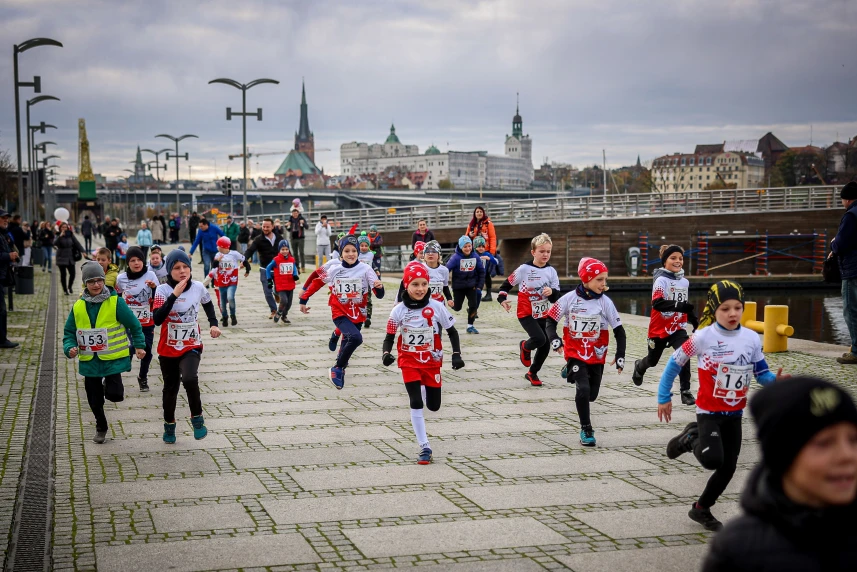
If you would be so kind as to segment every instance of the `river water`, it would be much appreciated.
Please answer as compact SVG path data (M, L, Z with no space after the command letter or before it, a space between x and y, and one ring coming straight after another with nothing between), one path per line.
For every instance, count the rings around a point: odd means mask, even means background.
M842 299L838 290L820 290L814 293L804 291L792 293L787 290L751 290L746 292L746 300L757 302L757 320L762 320L764 315L764 305L771 304L789 306L789 322L796 329L793 337L821 342L850 346L850 338L842 314ZM650 294L641 292L611 292L609 295L620 312L649 317L651 310L651 301ZM696 295L697 315L701 316L704 303L703 292Z

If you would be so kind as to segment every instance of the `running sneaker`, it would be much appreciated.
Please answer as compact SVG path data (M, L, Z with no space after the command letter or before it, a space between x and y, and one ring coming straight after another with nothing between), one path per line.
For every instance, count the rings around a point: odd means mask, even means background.
M472 325L468 325L466 332L469 334L479 334L478 330Z
M857 364L857 356L850 352L845 354L841 357L836 358L836 361L841 364Z
M274 323L278 323L280 320L280 314L278 313L274 315L273 321Z
M232 326L236 326L237 324L237 318L233 315L231 318L231 324Z
M143 377L138 377L138 381L139 387L141 392L149 392L150 390L148 383L147 378Z
M692 406L696 403L695 399L691 391L687 390L685 391L681 391L680 396L681 394L681 400L684 405Z
M291 324L291 321L284 315L282 318L282 322L285 324Z
M423 448L420 453L418 457L418 461L417 461L419 465L427 465L431 463L432 459L432 450L429 448Z
M707 530L716 532L723 528L723 524L713 516L709 508L704 508L698 507L697 503L694 503L688 514L691 519L700 524Z
M176 423L175 422L171 423L164 423L163 441L168 444L172 444L176 443L176 433L175 435L176 427Z
M531 351L526 349L525 346L526 341L522 340L520 343L520 351L519 355L521 363L526 367L530 367L532 363L531 355Z
M538 378L537 374L528 371L525 375L525 379L529 381L532 386L538 387L542 386L542 381Z
M634 366L632 374L632 379L633 383L637 386L641 386L643 382L643 377L645 372L639 369L642 360L635 360Z
M269 319L273 319L276 314L276 311L272 311L269 317Z
M492 301L492 296L490 292L488 292L482 297L481 301L489 302Z
M335 366L330 368L330 377L331 381L336 388L340 391L344 386L344 369Z
M337 347L340 337L341 336L334 331L331 336L330 340L329 341L329 350L333 352L337 350Z
M695 441L698 437L698 424L695 422L690 422L681 433L669 441L666 450L668 458L675 459L687 452L692 451Z
M223 316L221 321L221 325L224 327L228 327L228 318L225 316Z
M97 444L102 444L106 441L107 429L102 431L97 429L94 437L93 438L93 442Z
M596 440L594 435L594 431L591 427L587 429L582 429L580 432L580 442L582 446L589 447L596 447Z
M196 440L200 440L206 437L207 433L207 428L205 427L203 415L191 417L191 422L193 427L194 437Z

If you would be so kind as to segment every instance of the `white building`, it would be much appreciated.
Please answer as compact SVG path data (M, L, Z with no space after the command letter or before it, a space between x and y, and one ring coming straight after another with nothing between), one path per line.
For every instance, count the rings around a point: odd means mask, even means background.
M442 154L433 144L424 154L420 154L417 145L403 145L395 133L395 127L391 126L390 134L384 143L372 144L352 142L341 145L341 174L345 176L380 173L391 167L397 167L406 172L426 173L423 189L438 189L439 182L448 179L455 188L475 189L480 188L524 189L529 187L533 180L532 151L532 141L528 135L523 135L521 117L517 111L513 121L512 135L506 137L505 155L490 155L485 151L473 151L469 152L451 151Z

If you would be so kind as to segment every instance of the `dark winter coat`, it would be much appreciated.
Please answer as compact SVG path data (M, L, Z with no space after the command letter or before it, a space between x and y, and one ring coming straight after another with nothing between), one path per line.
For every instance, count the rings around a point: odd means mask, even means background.
M485 270L480 257L476 251L472 250L470 255L465 255L457 245L455 251L446 264L447 268L450 270L451 286L453 290L464 289L481 289L485 281ZM471 259L475 260L475 270L464 272L460 270L461 261Z
M238 243L242 243L245 244L249 243L250 239L250 230L246 225L240 228L238 234L237 239Z
M123 231L119 225L113 225L112 223L105 229L104 234L105 246L111 250L116 250L119 241L119 237L123 234Z
M249 261L252 257L254 253L258 252L260 265L264 269L279 252L279 242L283 238L274 231L274 240L273 245L268 238L261 234L252 241L244 254L245 258L244 267L249 269Z
M843 280L857 278L857 202L854 202L848 209L842 218L835 238L831 246L832 250L837 254L839 260L839 264Z
M412 250L416 243L416 242L421 241L427 243L435 239L435 238L431 230L427 230L425 234L418 233L420 231L415 231L412 236L412 241L411 246Z
M857 569L857 503L844 507L829 509L815 509L795 503L786 497L779 484L772 484L764 467L760 466L751 474L741 500L741 505L745 514L728 523L714 538L701 572L849 572Z
M65 233L61 234L55 239L54 244L57 249L56 258L55 262L57 266L71 266L75 265L74 254L75 249L84 255L85 251L71 231L67 230Z
M91 220L85 219L81 224L81 232L84 237L91 237L94 230L94 226Z

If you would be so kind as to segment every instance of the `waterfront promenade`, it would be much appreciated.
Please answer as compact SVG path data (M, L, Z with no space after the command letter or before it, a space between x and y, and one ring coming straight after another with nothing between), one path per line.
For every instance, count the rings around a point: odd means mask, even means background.
M0 482L2 536L6 545L43 341L56 346L55 427L52 564L55 570L364 570L420 566L427 570L470 571L568 569L578 572L685 571L696 569L712 536L685 515L709 475L689 455L671 462L664 455L665 442L693 417L693 408L676 405L672 425L657 423L655 389L665 358L640 388L610 368L592 414L599 447L585 451L578 443L573 388L560 378L561 358L552 355L542 371L543 388L529 387L516 353L522 332L514 316L487 302L480 308L479 335L461 334L466 368L455 372L444 366L443 409L426 415L435 463L420 467L399 369L380 365L381 343L393 296L374 302L374 321L347 372L345 389L336 391L326 377L333 355L326 346L332 328L324 295L316 294L307 317L293 307L290 327L270 322L255 269L238 287L238 327L227 327L219 340L206 339L199 376L209 437L194 441L183 392L179 395L179 437L175 446L162 443L161 383L156 361L150 379L151 393L139 394L134 373L125 376L126 401L108 406L109 442L92 444L94 425L74 362L61 356L61 328L74 300L58 294L57 331L44 332L51 274L36 273L36 295L15 297L16 311L10 314L10 336L24 347L3 354L0 366L0 430L6 448ZM857 368L839 365L831 358L845 349L792 341L793 352L767 356L772 367L835 379L857 393ZM725 521L736 512L744 478L759 456L748 417L737 474L713 513ZM645 318L625 316L629 363L645 354ZM386 280L388 293L395 293L395 281Z

